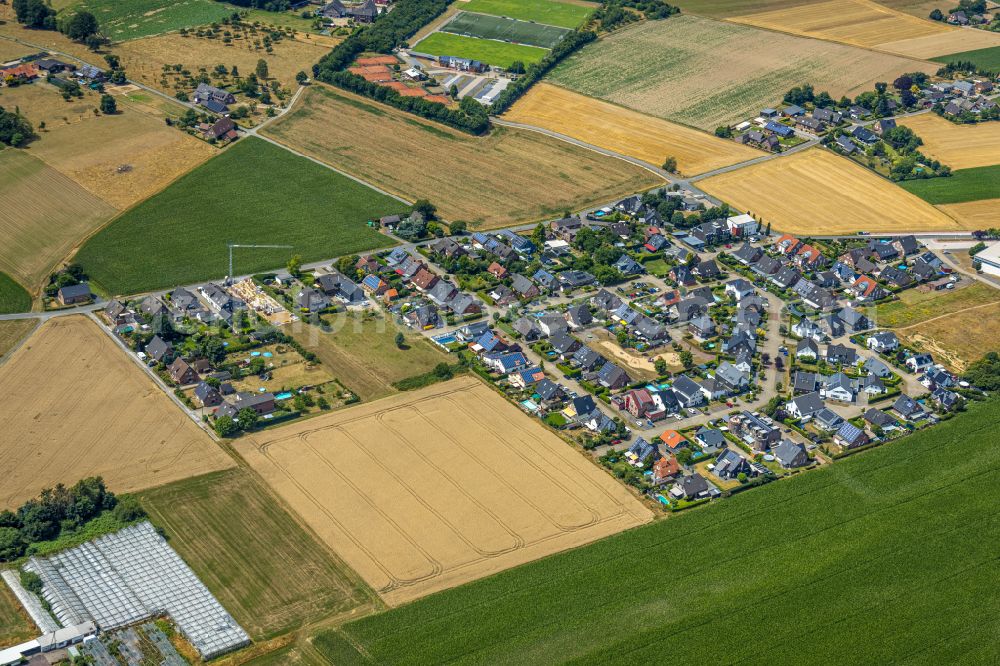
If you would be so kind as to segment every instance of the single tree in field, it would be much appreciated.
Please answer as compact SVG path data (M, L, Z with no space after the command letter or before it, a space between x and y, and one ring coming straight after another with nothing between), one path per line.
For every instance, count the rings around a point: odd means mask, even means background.
M679 358L682 364L686 370L690 370L694 366L694 361L693 356L690 351L686 350L679 351Z
M395 345L400 349L404 348L405 340L405 335L401 332L397 332L395 339Z
M295 254L287 261L286 267L290 275L297 278L301 275L302 263L302 258L300 254Z
M63 32L71 39L78 42L82 42L92 35L97 34L99 27L96 17L91 13L86 11L78 11L63 25Z
M677 173L677 162L676 158L672 156L668 156L665 160L662 168L666 171L670 173Z
M107 115L111 115L117 113L117 107L116 100L110 94L105 94L101 96L100 103L100 108L101 112Z
M665 375L667 371L667 363L662 357L658 357L654 362L654 368L658 375Z
M296 80L299 85L304 85L308 78L307 74L303 71L299 71L296 75Z
M255 72L258 79L264 80L268 78L268 67L267 62L263 59L259 59L256 65Z

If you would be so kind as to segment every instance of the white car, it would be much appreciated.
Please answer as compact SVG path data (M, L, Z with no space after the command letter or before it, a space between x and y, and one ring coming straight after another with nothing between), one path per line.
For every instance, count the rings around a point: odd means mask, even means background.
M686 409L689 414L695 415L699 413L697 409L690 407Z

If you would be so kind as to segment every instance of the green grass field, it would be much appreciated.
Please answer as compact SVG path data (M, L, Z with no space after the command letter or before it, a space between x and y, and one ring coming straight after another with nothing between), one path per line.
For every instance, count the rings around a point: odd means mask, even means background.
M4 582L0 587L0 646L14 645L24 641L36 638L38 633L34 625L30 621L11 591Z
M413 47L415 51L437 56L445 55L477 60L496 66L507 68L516 60L527 64L539 61L546 56L549 50L537 47L462 36L441 32L434 32Z
M404 204L277 146L253 137L244 139L173 183L165 190L129 210L89 240L74 259L85 267L94 282L112 294L127 294L224 277L228 270L227 243L291 245L291 249L246 249L234 251L234 271L238 276L282 267L294 253L309 262L391 245L393 241L366 226L366 220L407 209Z
M371 595L355 575L309 533L305 531L252 474L240 468L184 480L139 493L139 499L154 524L165 529L169 542L254 640L262 640L334 614L355 608L371 599Z
M552 49L570 30L568 29L489 15L460 12L440 30L445 32L474 37L506 41Z
M949 177L899 182L900 186L932 204L948 204L996 198L1000 198L1000 165L987 166L957 170Z
M500 16L573 29L581 25L588 15L598 7L596 3L592 6L562 2L555 0L471 0L461 6L467 11Z
M32 301L30 294L17 282L5 273L0 272L0 314L23 312L30 310Z
M80 0L69 5L64 11L88 10L97 18L103 33L113 41L124 41L202 25L208 24L230 15L235 11L232 7L212 0Z
M1000 46L961 52L932 58L930 59L934 61L944 63L959 61L970 61L975 63L978 67L995 72L1000 72Z
M982 593L1000 579L1000 524L995 510L1000 498L1000 447L996 446L1000 410L995 400L928 431L746 493L394 609L347 624L341 634L327 633L331 662L361 663L345 636L359 644L371 664L472 664L517 663L635 664L668 662L675 664L756 663L784 664L879 663L996 663L1000 656L1000 596Z
M678 0L675 4L680 7L683 13L709 16L715 18L723 18L755 13L784 8L790 8L823 0Z

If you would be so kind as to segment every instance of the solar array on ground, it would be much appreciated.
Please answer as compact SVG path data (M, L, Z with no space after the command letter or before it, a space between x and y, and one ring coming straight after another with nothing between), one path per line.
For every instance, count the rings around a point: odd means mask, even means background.
M553 48L570 30L565 28L495 16L465 12L460 12L441 29L442 31L465 36L524 44L546 48Z
M249 644L249 637L201 582L193 572L147 521L45 559L33 557L24 568L39 575L43 582L43 596L51 605L53 613L64 624L76 624L93 620L104 630L125 626L154 615L167 614L175 621L180 630L206 660Z

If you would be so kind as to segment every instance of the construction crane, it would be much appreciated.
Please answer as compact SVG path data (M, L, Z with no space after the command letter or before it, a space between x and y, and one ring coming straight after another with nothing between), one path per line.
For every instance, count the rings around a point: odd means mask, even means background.
M289 245L276 245L254 244L242 244L228 243L229 259L229 271L227 276L226 283L229 284L232 282L234 276L233 269L233 248L252 248L256 249L260 248L269 249L289 249L293 247Z

